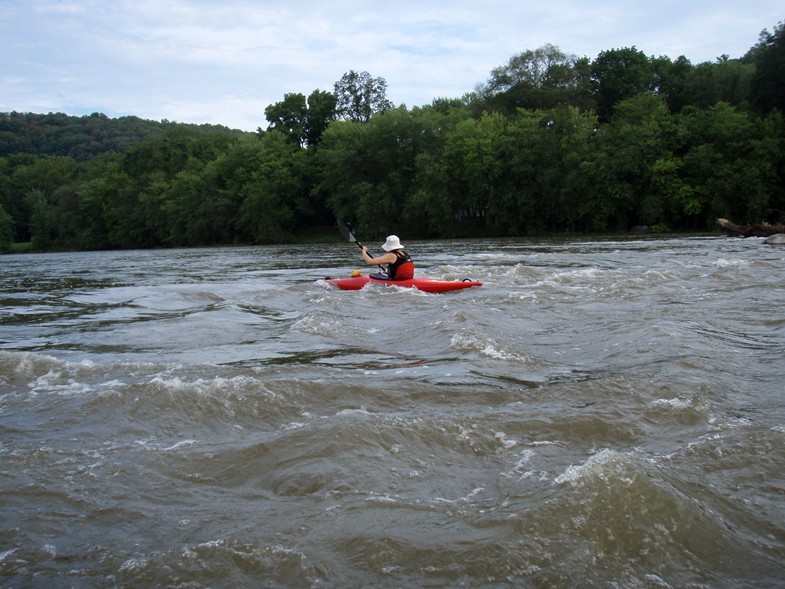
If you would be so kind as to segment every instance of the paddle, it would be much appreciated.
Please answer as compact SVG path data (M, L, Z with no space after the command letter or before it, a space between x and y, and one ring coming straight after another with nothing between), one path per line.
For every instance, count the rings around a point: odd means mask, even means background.
M338 226L339 230L344 237L351 243L356 243L359 248L362 249L362 244L358 241L349 228L342 221L338 220Z
M338 227L341 234L351 243L355 243L362 251L363 246L356 238L350 229L340 220L338 220ZM377 265L381 270L386 273L386 269L381 265Z

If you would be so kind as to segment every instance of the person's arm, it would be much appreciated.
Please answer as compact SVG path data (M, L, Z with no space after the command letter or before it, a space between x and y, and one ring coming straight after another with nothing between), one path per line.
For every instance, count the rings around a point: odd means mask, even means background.
M374 258L369 255L367 246L363 246L362 250L362 254L365 261L369 265L375 265L390 264L395 262L396 258L395 254L391 253L386 253L378 257Z

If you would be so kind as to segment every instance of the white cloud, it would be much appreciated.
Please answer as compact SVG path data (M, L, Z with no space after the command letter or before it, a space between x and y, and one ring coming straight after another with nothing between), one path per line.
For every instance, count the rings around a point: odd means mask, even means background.
M602 50L634 46L650 55L685 56L696 64L725 54L740 58L757 40L759 31L775 26L783 17L779 1L757 0L743 4L733 0L685 3L672 0L650 3L615 0L590 4L575 0L556 0L538 4L491 0L479 4L468 0L402 1L373 5L357 0L288 3L246 0L113 0L5 0L0 25L0 49L6 57L0 67L0 111L65 112L84 115L98 110L114 117L123 114L198 123L209 122L251 130L265 125L264 108L290 92L310 93L314 89L329 90L347 70L367 71L388 81L388 98L411 107L426 104L438 97L460 97L486 79L492 68L504 64L513 54L551 42L566 52L593 58Z

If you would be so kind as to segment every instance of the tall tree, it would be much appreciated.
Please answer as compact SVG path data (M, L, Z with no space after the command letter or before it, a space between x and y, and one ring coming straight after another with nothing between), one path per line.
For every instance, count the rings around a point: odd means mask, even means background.
M138 247L143 244L139 234L143 228L137 213L136 202L131 189L132 180L123 170L118 162L108 164L103 174L82 184L78 192L78 204L83 225L79 238L81 247L85 249L120 248Z
M547 44L537 49L525 51L512 56L506 65L494 68L487 83L478 89L479 93L494 110L499 110L508 114L514 114L516 108L539 109L551 108L560 104L581 102L580 95L584 88L582 72L579 66L582 62L573 55L568 55L552 44Z
M283 133L292 141L303 147L306 141L305 134L306 118L308 109L305 96L300 93L289 93L284 95L284 100L270 105L265 110L265 116L269 123L268 130L275 130Z
M393 103L386 98L387 84L383 77L374 78L366 71L358 73L351 70L342 76L341 80L334 84L334 93L336 100L336 113L339 118L359 122L367 122L375 112L381 112L394 108Z
M327 130L316 160L320 168L320 188L327 195L327 205L335 217L356 223L355 228L367 235L399 231L402 223L407 222L407 204L414 192L418 157L425 151L433 150L436 142L435 127L444 127L452 115L436 113L433 108L408 110L402 106L373 117L368 123L349 121L338 121ZM421 220L424 215L424 208L418 211Z
M755 67L755 73L751 82L753 103L760 112L767 113L776 108L785 114L785 22L780 22L771 34L767 29L761 32L758 44L751 51L751 57Z
M721 56L714 62L708 62L700 64L693 69L686 84L687 104L703 108L710 108L720 102L724 102L738 108L747 110L748 106L751 82L756 66L736 59L730 59L726 56Z
M690 184L695 187L694 194L700 201L700 209L706 223L710 224L718 217L730 218L741 222L756 223L766 219L769 209L769 197L776 193L777 180L775 168L779 149L767 139L765 126L758 119L722 101L708 109L687 108L680 115L680 134L688 140L682 158L684 162L683 175Z
M309 95L307 103L307 111L305 129L305 139L308 146L314 146L320 141L323 134L330 122L334 120L336 116L336 98L334 94L326 91L316 89Z
M651 180L650 168L656 160L667 153L674 133L670 112L661 97L648 94L640 94L621 101L617 106L612 122L601 125L593 139L594 147L590 156L581 163L584 185L583 214L591 217L591 229L596 230L626 230L635 225L660 221L659 217L652 220L641 218L651 210L658 214L659 208L653 203L647 202L646 197L650 192Z
M306 192L302 182L302 168L306 152L293 146L278 134L272 133L264 136L255 152L247 154L253 158L253 163L243 175L243 184L239 189L242 200L237 218L239 227L250 240L256 243L279 243L290 239L291 231L296 223L298 214L303 214L304 203Z
M672 113L679 113L689 102L687 86L694 69L690 61L684 56L679 56L674 62L668 56L662 56L651 59L655 83L655 92L664 99Z
M334 94L316 89L310 94L307 100L304 95L299 93L285 94L283 101L269 105L265 110L265 116L269 123L267 130L281 131L291 141L303 147L316 145L330 122L335 119L336 100ZM257 134L262 135L261 129Z
M645 92L653 91L655 83L654 70L651 62L644 53L633 47L601 52L592 63L591 68L593 90L595 95L598 115L601 122L607 121L611 119L616 105L623 100Z

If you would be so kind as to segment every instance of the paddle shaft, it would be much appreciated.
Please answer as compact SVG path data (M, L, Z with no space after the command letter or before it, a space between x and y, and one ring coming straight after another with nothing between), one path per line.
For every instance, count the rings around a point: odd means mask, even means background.
M356 238L351 231L343 222L339 220L338 225L339 230L350 243L354 243L362 250L364 246ZM382 271L386 273L386 269L380 264L378 266Z

